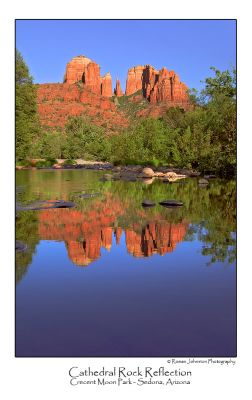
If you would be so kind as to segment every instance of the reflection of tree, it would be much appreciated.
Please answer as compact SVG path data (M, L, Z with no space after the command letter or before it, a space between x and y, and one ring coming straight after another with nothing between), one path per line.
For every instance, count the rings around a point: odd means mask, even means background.
M211 256L211 263L218 261L226 261L230 263L234 262L236 258L236 188L234 182L229 182L224 186L220 187L215 191L215 195L211 197L211 205L209 208L207 217L202 225L199 225L199 238L204 244L202 254L205 255ZM224 205L222 209L220 209L220 205Z
M32 260L33 255L35 251L36 246L39 242L38 229L38 217L36 212L28 211L30 212L20 212L16 220L16 239L21 241L27 244L27 250L22 252L16 251L16 282L19 282L27 272L27 269Z
M225 261L232 263L236 257L236 181L231 181L215 180L210 182L209 186L204 188L198 186L197 180L191 179L180 183L164 184L156 181L150 186L131 185L133 189L129 191L124 182L116 182L112 189L114 190L114 196L120 195L128 206L127 211L119 218L120 226L126 227L131 225L132 221L143 225L154 219L157 219L157 211L159 214L159 219L164 219L177 224L187 220L190 223L184 240L192 240L196 237L203 243L202 252L203 255L212 256L210 263L217 261ZM175 210L165 209L158 205L156 207L146 210L141 209L141 202L143 198L147 198L157 203L164 199L177 199L183 201L184 207Z

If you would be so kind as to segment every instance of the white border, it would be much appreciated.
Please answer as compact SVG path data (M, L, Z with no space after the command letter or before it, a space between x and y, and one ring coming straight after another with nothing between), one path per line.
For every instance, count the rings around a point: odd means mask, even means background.
M1 255L1 317L1 380L0 391L2 398L41 399L50 398L69 399L82 399L88 396L100 396L105 399L128 399L129 394L134 394L140 398L149 398L156 394L161 399L166 399L172 395L173 399L187 398L191 399L206 398L204 399L223 398L235 399L243 393L250 392L250 382L249 378L251 349L251 330L248 323L251 312L249 304L251 289L250 232L249 232L251 212L249 195L244 196L245 188L251 187L248 161L251 159L251 117L250 119L252 103L250 98L251 74L251 16L249 9L228 1L214 0L208 3L201 1L184 1L176 2L160 1L156 3L149 1L109 1L91 4L81 1L49 1L37 2L24 0L17 2L10 0L1 6L0 19L0 48L1 60L0 64L1 96L1 184L2 188L1 201L1 227L0 231ZM238 188L238 332L239 336L237 365L233 367L214 367L205 368L197 366L193 367L193 378L191 387L178 385L167 390L153 385L137 388L133 387L117 388L71 387L69 383L68 370L72 365L78 365L83 368L89 365L100 367L104 365L108 368L115 365L123 365L129 367L151 365L156 366L165 365L164 359L52 359L15 359L13 355L14 348L14 169L14 18L66 18L190 18L238 18Z

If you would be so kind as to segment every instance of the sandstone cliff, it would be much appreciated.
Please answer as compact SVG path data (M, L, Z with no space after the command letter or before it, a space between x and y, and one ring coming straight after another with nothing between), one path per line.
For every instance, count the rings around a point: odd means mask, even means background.
M75 57L67 64L64 79L64 83L73 84L79 82L83 83L85 88L89 89L92 93L103 96L108 97L112 97L112 79L110 73L108 73L103 77L100 76L100 66L95 62L88 58L84 56Z
M167 68L163 68L159 71L150 65L138 66L129 69L126 85L126 95L128 96L140 90L142 91L143 96L152 103L169 102L174 105L179 104L187 104L188 100L187 87L184 83L180 82L179 76L173 71L168 71Z
M100 66L86 56L76 56L67 64L63 84L43 84L37 85L38 110L42 124L47 127L64 127L69 116L86 115L94 124L103 126L108 134L113 134L128 126L131 120L146 116L159 117L163 115L169 107L179 106L184 109L190 108L187 91L187 86L181 82L177 74L164 68L158 71L150 65L133 67L129 69L126 84L126 96L124 96L119 80L117 78L114 92L116 99L112 98L112 78L109 72L103 78L100 74Z

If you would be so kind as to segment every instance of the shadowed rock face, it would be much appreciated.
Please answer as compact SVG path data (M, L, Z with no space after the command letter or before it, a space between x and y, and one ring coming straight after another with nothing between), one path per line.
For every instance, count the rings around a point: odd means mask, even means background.
M120 81L118 78L116 81L116 87L114 91L114 93L117 97L121 97L123 94L123 92L121 88Z
M96 204L96 211L92 210L84 213L80 211L72 209L62 209L44 210L39 213L39 235L41 239L64 241L67 247L69 257L75 265L86 266L99 258L101 254L101 247L110 251L112 244L112 236L114 235L116 240L116 244L120 244L120 240L123 230L121 227L115 227L117 218L123 215L124 211L123 203L118 202L114 202L112 207L108 199L104 204L100 203L98 208ZM188 225L187 223L172 224L165 220L163 221L156 220L149 223L143 228L137 224L132 224L132 227L124 229L125 235L126 246L129 253L136 257L147 257L156 254L163 255L168 252L172 252L176 248L176 244L182 241L186 233Z

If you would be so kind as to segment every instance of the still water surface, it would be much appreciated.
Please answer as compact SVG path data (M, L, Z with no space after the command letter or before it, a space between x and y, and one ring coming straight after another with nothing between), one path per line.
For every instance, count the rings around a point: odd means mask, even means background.
M80 170L45 171L39 170L17 171L17 202L21 205L26 205L38 200L51 200L62 199L74 201L78 207L69 209L58 209L18 212L16 223L16 238L27 244L27 252L16 252L16 356L157 356L161 357L180 356L223 356L230 357L236 355L236 278L235 251L236 205L235 182L212 180L208 187L199 187L195 178L169 184L156 180L150 184L142 182L100 182L101 172ZM178 209L167 209L157 203L167 199L183 200L184 206ZM157 206L147 209L142 208L141 204L144 198L156 202ZM80 198L81 194L92 194L92 197Z

